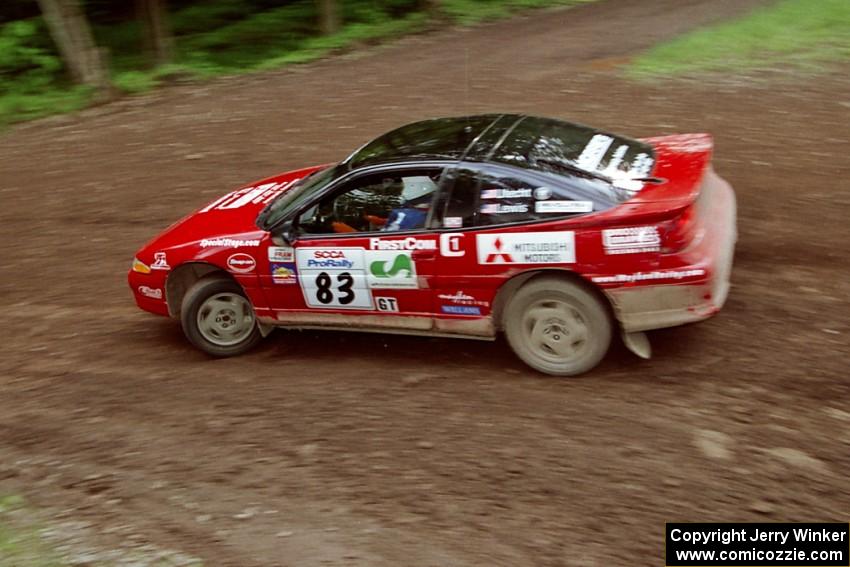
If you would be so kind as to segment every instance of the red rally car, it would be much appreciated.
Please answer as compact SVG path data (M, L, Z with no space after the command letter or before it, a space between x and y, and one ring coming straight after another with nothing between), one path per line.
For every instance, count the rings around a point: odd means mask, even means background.
M631 350L648 357L649 345L642 331L696 322L716 314L726 300L736 234L736 202L732 188L711 169L712 138L705 134L674 135L637 140L558 120L520 115L501 114L436 119L413 123L390 132L361 147L342 162L288 172L228 193L174 224L138 251L128 277L136 302L143 310L180 319L188 341L212 356L243 354L276 327L345 329L493 340L502 331L516 355L531 367L552 375L575 375L591 369L604 357L617 327Z

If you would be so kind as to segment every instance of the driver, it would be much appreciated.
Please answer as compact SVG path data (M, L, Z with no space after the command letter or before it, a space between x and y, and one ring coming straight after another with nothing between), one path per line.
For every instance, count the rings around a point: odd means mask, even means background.
M424 227L430 207L432 196L436 189L436 184L429 176L411 176L402 179L404 185L400 195L401 201L399 207L392 209L382 231L395 231L416 229Z

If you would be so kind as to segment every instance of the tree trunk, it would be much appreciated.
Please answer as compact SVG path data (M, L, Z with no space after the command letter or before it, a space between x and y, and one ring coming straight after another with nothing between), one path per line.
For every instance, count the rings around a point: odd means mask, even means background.
M171 62L173 53L173 40L166 16L167 12L166 0L137 0L136 4L138 17L142 26L143 34L143 45L145 52L150 55L154 65L162 65Z
M105 60L105 54L96 46L87 20L77 0L38 0L50 33L56 44L71 77L76 82L94 87L101 97L109 96L110 86Z
M340 25L340 19L338 13L337 0L317 0L319 12L319 24L320 30L323 35L329 35L339 31Z

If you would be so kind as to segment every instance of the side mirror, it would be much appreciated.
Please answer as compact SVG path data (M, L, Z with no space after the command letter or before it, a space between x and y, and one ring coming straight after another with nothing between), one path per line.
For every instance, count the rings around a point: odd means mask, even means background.
M295 239L295 235L293 227L293 221L290 217L290 219L285 220L278 231L280 236L287 245L292 245Z

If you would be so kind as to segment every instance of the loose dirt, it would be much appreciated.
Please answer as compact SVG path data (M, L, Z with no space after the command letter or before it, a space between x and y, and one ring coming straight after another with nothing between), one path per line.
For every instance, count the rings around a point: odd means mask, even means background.
M55 518L86 522L95 544L106 548L153 545L202 558L208 565L559 566L660 565L666 521L848 521L850 436L848 219L850 72L804 75L790 71L637 84L622 79L617 65L639 50L704 23L722 20L763 2L736 0L614 0L465 29L446 30L288 70L165 89L155 94L16 128L0 137L0 304L4 328L0 366L0 492L19 492ZM211 361L188 345L175 322L142 313L133 304L124 278L135 249L184 213L245 182L291 168L335 160L386 129L421 118L488 111L526 112L575 120L637 136L706 130L716 137L715 169L738 190L740 235L730 299L720 315L705 323L651 333L655 358L642 362L617 345L598 369L580 379L562 380L537 375L514 358L505 344L338 333L278 332L247 357Z

